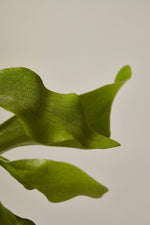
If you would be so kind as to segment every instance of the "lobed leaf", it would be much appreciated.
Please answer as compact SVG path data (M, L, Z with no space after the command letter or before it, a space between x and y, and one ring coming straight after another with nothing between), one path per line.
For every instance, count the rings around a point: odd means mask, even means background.
M17 216L4 207L0 201L0 225L36 225L33 222L27 219L22 218L18 216Z
M55 146L73 147L83 149L102 149L120 146L119 143L109 138L110 134L110 113L113 100L120 87L131 77L131 71L129 66L125 66L119 71L114 84L108 85L87 93L79 95L73 93L69 94L61 94L53 92L45 88L39 76L29 69L20 67L0 70L0 106L12 112L16 115L4 123L0 127L0 153L17 146L33 144L39 144Z
M91 127L99 133L107 137L110 137L110 117L111 107L114 99L118 91L121 87L131 76L131 70L129 66L124 66L118 73L113 84L107 85L90 92L83 94L79 96L83 106L85 116L88 123L90 127Z
M82 195L88 196L94 198L99 198L109 190L106 187L96 181L88 175L78 168L70 164L62 162L58 162L50 160L42 159L19 160L15 161L9 161L1 157L0 158L0 165L4 168L15 178L22 184L23 184L25 188L30 190L35 189L41 192L46 196L49 201L54 202L62 202L77 196Z

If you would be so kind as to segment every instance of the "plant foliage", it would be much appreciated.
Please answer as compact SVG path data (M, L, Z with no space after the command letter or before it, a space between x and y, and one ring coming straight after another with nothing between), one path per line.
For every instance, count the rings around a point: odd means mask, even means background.
M113 84L110 84L89 92L79 95L74 93L68 94L61 94L48 90L44 85L40 77L34 72L26 68L21 67L17 68L12 68L0 70L0 106L14 114L15 115L0 125L0 154L18 146L31 145L59 146L83 149L103 149L115 147L120 145L117 141L110 139L110 115L112 103L116 94L120 88L131 76L131 70L129 66L124 66L118 73ZM36 189L44 194L50 202L61 202L72 198L76 196L83 195L95 198L101 197L108 189L104 186L76 167L67 163L43 159L37 159L10 161L0 155L0 165L5 169L26 188L30 190ZM34 223L26 219L23 219L13 214L0 203L0 225L7 225L11 224L18 225L24 224L29 225L34 225Z

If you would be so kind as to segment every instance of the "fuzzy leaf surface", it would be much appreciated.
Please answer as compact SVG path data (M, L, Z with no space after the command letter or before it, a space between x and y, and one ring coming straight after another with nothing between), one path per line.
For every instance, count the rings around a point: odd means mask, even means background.
M19 67L0 70L0 106L9 111L10 111L16 115L0 125L0 153L21 145L39 144L51 146L55 146L70 147L84 149L102 149L116 147L120 145L119 143L109 138L110 136L110 113L113 100L120 87L131 77L131 70L129 66L125 66L119 71L113 84L107 85L93 91L79 95L74 93L68 94L62 94L56 93L45 88L41 79L36 73L26 68Z
M106 187L96 181L84 172L78 168L70 164L62 162L58 162L50 160L42 159L33 159L25 160L9 161L1 157L0 158L0 165L4 168L28 190L36 189L41 192L46 196L49 201L54 202L60 202L65 201L77 196L82 195L88 196L94 198L99 198L109 190Z

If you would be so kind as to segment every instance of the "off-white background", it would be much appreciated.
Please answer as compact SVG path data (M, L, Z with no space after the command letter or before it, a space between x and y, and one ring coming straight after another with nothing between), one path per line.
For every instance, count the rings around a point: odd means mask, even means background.
M109 192L100 199L92 199L85 197L78 197L63 203L55 204L49 203L45 197L36 191L27 191L4 170L0 168L0 199L6 207L18 215L32 219L38 225L139 225L150 225L150 219L150 138L149 120L150 112L150 96L149 92L150 78L150 0L144 0L46 0L28 0L24 1L18 0L0 0L0 68L23 66L30 68L40 75L46 87L57 92L67 93L71 92L82 93L112 82L118 70L127 63L131 66L133 74L132 79L121 89L114 102L112 110L111 123L112 137L120 142L122 146L115 149L86 151L71 149L35 146L31 147L21 147L8 152L3 155L13 160L23 158L46 158L68 162L76 165L82 169L109 188ZM0 122L6 119L12 114L0 109Z

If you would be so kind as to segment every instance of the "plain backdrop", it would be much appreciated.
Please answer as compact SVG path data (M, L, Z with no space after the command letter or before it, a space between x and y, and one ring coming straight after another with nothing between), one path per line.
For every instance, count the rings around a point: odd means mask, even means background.
M119 92L113 104L111 118L111 126L112 138L120 142L122 146L114 149L85 151L76 149L39 146L20 147L7 152L3 155L11 160L27 158L45 158L72 163L82 169L94 178L109 188L109 192L100 199L93 199L81 196L65 202L56 204L50 202L40 193L34 190L28 191L5 171L0 168L0 201L9 209L17 215L31 219L38 225L139 225L150 225L150 150L149 146L150 140L149 122L150 112L150 24L150 0L144 0L41 0L28 0L24 1L18 0L0 0L0 69L19 66L29 67L40 75L46 87L51 90L62 93L75 92L79 94L92 90L108 83L112 83L118 70L128 63L132 69L132 78ZM13 114L0 109L0 122L4 121Z

